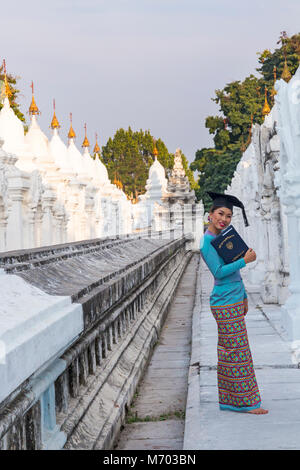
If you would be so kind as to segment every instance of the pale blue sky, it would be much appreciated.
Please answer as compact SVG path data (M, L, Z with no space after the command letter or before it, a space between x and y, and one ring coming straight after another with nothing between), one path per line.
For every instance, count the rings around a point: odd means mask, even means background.
M217 114L219 108L211 100L216 89L235 79L242 79L255 70L257 63L256 52L267 48L274 49L280 32L285 29L289 35L299 33L300 0L270 1L213 0L209 2L200 0L54 0L47 2L33 0L17 1L1 5L0 41L2 58L6 59L8 71L21 77L19 84L22 93L21 104L23 112L27 112L31 97L30 82L34 80L36 101L42 113L39 119L42 129L50 136L49 124L52 118L52 99L56 98L56 113L61 125L61 135L65 142L69 126L69 113L73 112L73 126L77 134L77 146L81 145L84 134L83 126L86 121L90 143L94 145L95 131L99 134L101 146L118 128L149 129L157 137L161 137L172 152L179 146L192 162L196 150L211 143L211 138L203 123L207 114Z

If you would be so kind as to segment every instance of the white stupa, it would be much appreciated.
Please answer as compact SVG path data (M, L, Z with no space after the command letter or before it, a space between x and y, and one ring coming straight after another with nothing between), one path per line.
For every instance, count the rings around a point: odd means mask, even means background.
M153 152L154 156L154 163L150 166L149 171L148 178L146 182L146 193L139 196L139 200L144 202L147 200L152 206L156 202L161 202L161 198L166 191L168 181L165 174L165 170L162 164L158 160L157 155L158 157L158 150L154 141L154 148Z
M72 114L70 114L70 127L68 135L69 143L67 150L68 156L69 161L71 165L77 176L77 179L81 182L87 184L91 181L91 178L85 167L84 160L82 155L76 146L75 142L76 134L73 128L72 123Z
M66 146L60 137L58 130L60 126L55 113L55 100L54 102L54 112L51 124L51 127L53 131L53 135L49 143L49 148L52 155L57 166L59 166L59 172L64 178L71 179L77 175L72 166Z
M23 125L19 118L16 115L10 105L9 101L13 94L9 85L6 72L6 67L5 60L3 60L4 82L1 91L1 98L3 106L0 112L0 137L4 142L3 146L3 150L7 152L12 153L19 155L24 152L24 130Z
M4 63L4 83L1 92L1 96L3 100L3 107L0 112L0 137L4 142L3 149L7 152L15 155L17 159L16 165L19 169L30 172L37 169L36 162L36 158L30 148L29 148L24 136L24 129L23 124L20 119L19 119L10 105L10 98L13 96L7 79L6 73L5 60Z
M47 161L49 158L49 142L47 137L41 130L38 124L37 119L34 114L31 119L31 123L28 131L25 137L25 142L30 150L36 156L39 161Z
M146 195L151 199L156 201L160 200L163 194L166 190L168 181L165 174L165 170L157 158L158 152L155 145L154 151L154 155L155 159L149 170L149 176L146 183Z
M154 148L153 152L154 156L154 161L149 170L149 175L146 184L146 193L138 197L139 201L138 203L134 205L132 210L135 218L134 226L136 228L144 228L150 226L155 207L162 202L162 198L166 193L168 181L165 175L165 169L157 159L158 151L154 141Z
M24 128L22 123L18 117L15 114L13 110L10 106L8 96L5 96L3 104L3 107L0 112L0 137L4 142L3 149L8 152L18 155L24 153L25 142L24 141Z
M27 133L25 136L25 145L27 146L28 150L35 158L35 162L38 169L43 173L51 171L54 172L58 171L59 166L55 164L54 158L51 154L49 146L49 142L47 137L42 131L37 121L37 117L40 113L35 101L33 87L33 82L31 86L32 90L32 100L29 109L29 113L31 118L31 122Z
M84 167L86 171L90 178L90 184L93 186L97 185L97 178L95 172L95 168L94 163L95 163L89 152L90 143L87 137L86 123L84 127L85 129L85 136L84 140L82 144L83 152L82 156L83 162Z
M97 135L96 133L96 141L95 146L93 152L96 156L95 160L94 161L94 165L97 177L97 180L99 184L103 187L103 186L110 185L110 182L107 169L105 165L103 163L100 158L100 154L101 150L98 144Z

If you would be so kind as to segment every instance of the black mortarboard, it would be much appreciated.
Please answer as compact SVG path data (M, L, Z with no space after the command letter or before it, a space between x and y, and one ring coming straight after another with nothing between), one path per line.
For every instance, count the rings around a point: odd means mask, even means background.
M245 226L249 226L249 224L246 215L244 206L242 202L236 197L231 195L218 193L207 191L207 194L211 197L213 201L213 205L216 207L225 207L229 208L232 212L234 206L241 208L242 210Z

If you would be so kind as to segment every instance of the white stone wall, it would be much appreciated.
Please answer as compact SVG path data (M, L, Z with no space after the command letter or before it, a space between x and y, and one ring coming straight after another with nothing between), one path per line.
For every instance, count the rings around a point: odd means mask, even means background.
M274 106L262 125L255 125L251 142L238 164L232 180L226 191L240 198L245 206L250 225L247 229L238 210L234 212L233 223L249 245L254 248L257 254L256 262L249 264L245 270L245 277L250 290L259 291L265 303L278 303L282 305L282 324L290 339L300 344L300 136L300 68L288 84L282 79L276 82L277 93Z
M78 179L51 169L47 172L36 169L30 172L22 170L17 166L18 158L12 154L4 150L2 140L0 140L0 251L30 248L119 234L131 233L132 229L131 218L131 204L123 192L109 182L104 187L101 183L83 182Z
M286 253L288 243L285 216L279 195L275 176L279 169L280 165L277 106L275 105L261 126L256 124L253 129L251 142L242 157L237 167L230 185L225 192L234 195L241 199L246 209L249 227L245 227L240 211L236 209L233 219L233 223L237 228L248 245L256 251L257 257L256 261L247 266L245 273L249 289L260 293L265 303L284 303L288 295L287 284L288 284L289 268Z
M149 171L145 194L139 197L139 204L133 204L127 198L124 192L110 182L106 167L99 159L93 160L86 146L82 154L76 147L74 137L69 138L68 146L62 141L57 127L53 128L53 137L49 140L39 127L36 115L31 115L31 123L25 137L22 124L10 106L8 98L5 98L3 107L0 112L0 251L31 248L144 231L162 230L154 220L154 208L161 203L167 187L167 181L164 168L156 158ZM191 248L197 249L199 245L198 241L203 225L201 207L201 203L197 210L180 209L181 217L179 221L178 214L174 217L174 209L166 208L167 212L173 212L165 218L174 222L164 225L164 237L178 237L190 232L194 242Z
M290 294L283 307L283 324L290 338L299 343L295 347L299 347L300 341L300 131L300 67L288 83L282 80L278 81L276 87L277 91L276 100L278 108L278 131L280 139L280 168L276 178L276 182L284 216L284 233L288 240L285 246L284 254L286 263L289 263L290 278L289 289Z

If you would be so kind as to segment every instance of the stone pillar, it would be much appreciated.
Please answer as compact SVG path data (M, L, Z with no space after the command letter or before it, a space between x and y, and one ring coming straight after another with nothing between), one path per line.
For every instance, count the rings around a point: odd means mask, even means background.
M266 228L266 234L264 247L265 249L265 267L266 265L265 276L261 288L261 295L264 303L278 303L278 279L276 271L275 262L275 258L277 254L277 247L274 242L274 234L272 230L271 211L271 203L272 203L270 195L265 195L262 199L262 203L263 217L265 222Z
M288 297L289 293L288 289L290 272L289 271L289 263L288 240L288 236L287 217L285 212L284 212L282 204L280 204L280 217L281 223L279 227L280 229L280 233L279 240L280 244L279 249L281 258L281 262L280 271L282 281L279 290L279 296L278 301L280 305L284 304Z
M42 198L43 217L42 218L42 227L41 242L43 246L52 245L54 237L53 230L53 217L52 210L56 197L52 190L48 187L45 191Z
M24 230L23 209L24 197L29 188L29 177L19 169L13 168L11 172L7 174L8 188L8 197L10 202L8 212L6 243L6 249L9 250L20 249L24 248Z
M6 249L6 234L7 220L7 216L4 203L2 197L0 200L1 201L0 206L0 251L5 251Z
M25 248L34 248L38 246L36 238L36 220L37 206L34 204L30 204L28 210L29 208L28 215L28 244Z

